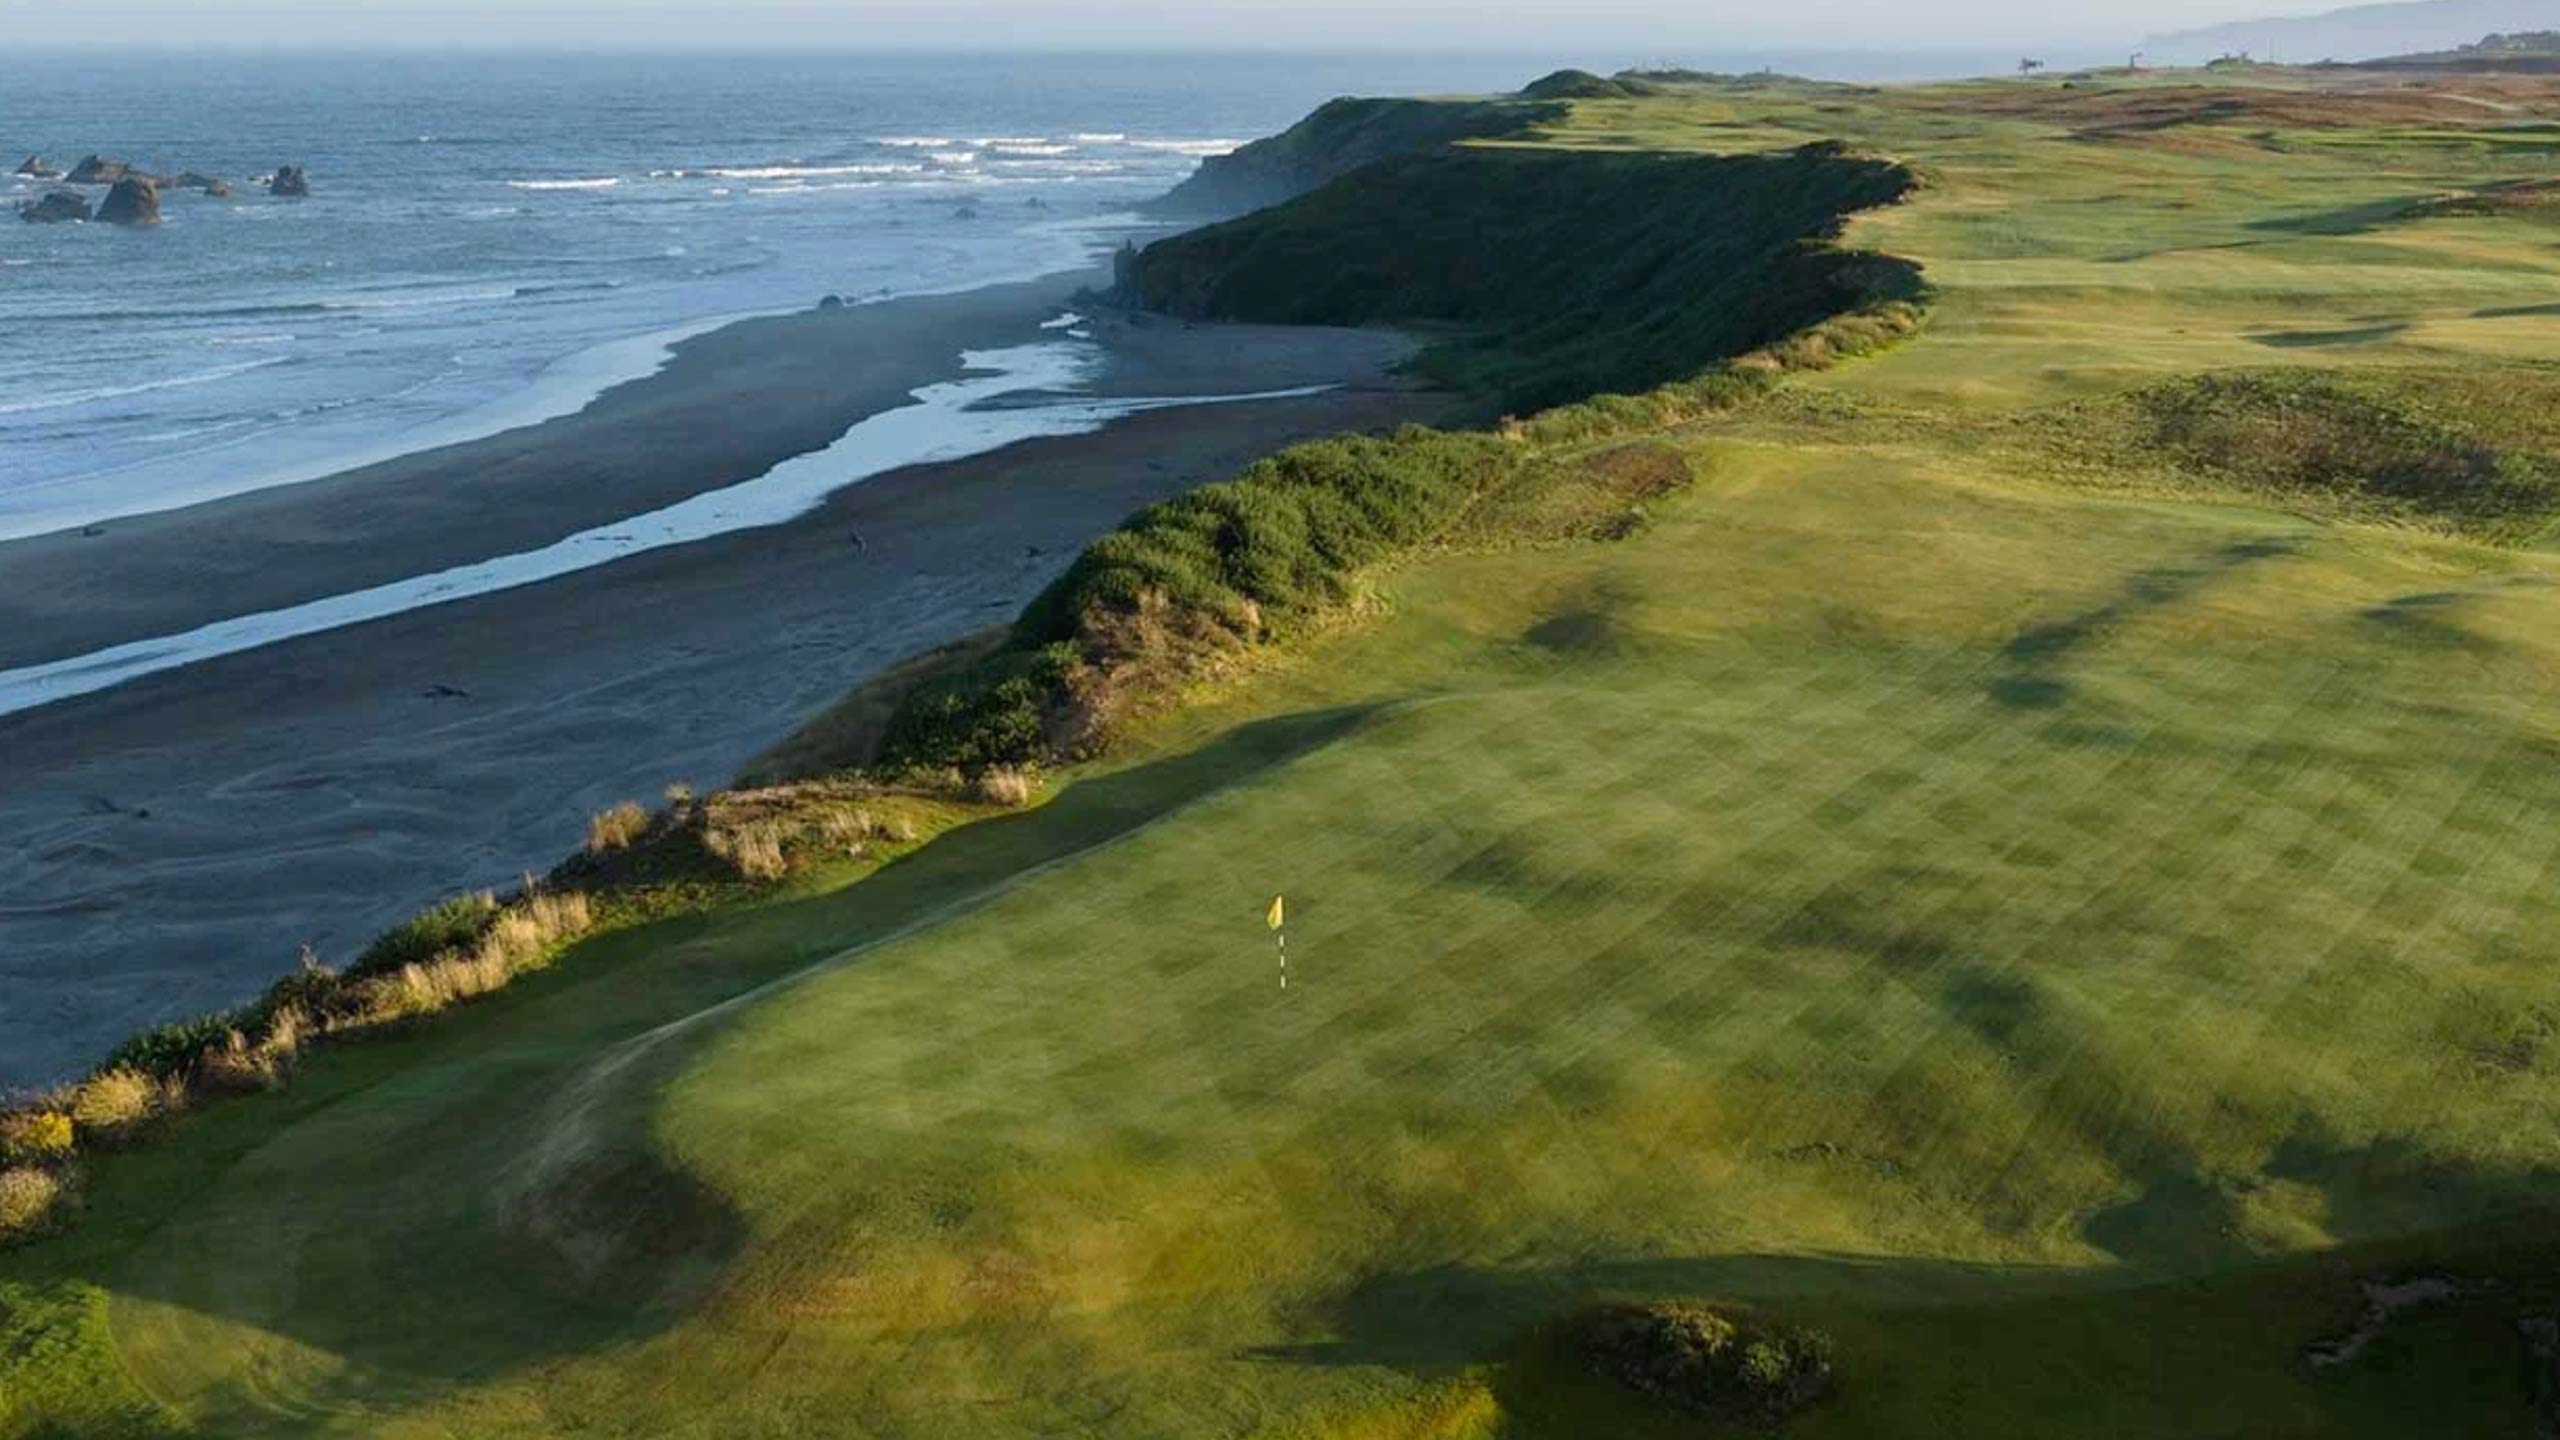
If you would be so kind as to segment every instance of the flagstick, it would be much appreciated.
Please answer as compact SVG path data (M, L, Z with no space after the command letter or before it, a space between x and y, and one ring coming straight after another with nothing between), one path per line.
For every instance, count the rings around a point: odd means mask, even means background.
M1277 939L1279 954L1280 976L1280 988L1285 991L1288 984L1287 959L1285 945L1285 932L1281 932Z

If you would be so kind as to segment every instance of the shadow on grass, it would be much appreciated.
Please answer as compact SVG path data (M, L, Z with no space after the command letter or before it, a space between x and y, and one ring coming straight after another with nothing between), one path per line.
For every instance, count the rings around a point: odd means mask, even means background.
M202 1380L198 1393L169 1397L209 1417L208 1432L287 1435L343 1426L347 1408L384 1409L664 1331L711 1296L748 1239L740 1215L657 1148L650 1127L660 1087L748 1007L732 1002L833 958L972 908L1027 871L1069 862L1191 804L1345 738L1375 711L1347 707L1248 724L1197 750L1084 780L1042 808L963 827L853 886L608 934L490 1000L407 1030L317 1055L287 1091L217 1107L100 1166L82 1225L58 1241L0 1259L0 1283L92 1283L118 1298L120 1345ZM296 1366L291 1382L259 1371L254 1340L229 1326L286 1337L343 1364ZM559 1139L562 1100L606 1077L578 1118L580 1145L556 1167L539 1163Z
M1612 1259L1552 1267L1436 1266L1378 1277L1354 1289L1320 1317L1329 1339L1247 1352L1263 1364L1388 1369L1431 1384L1475 1376L1499 1403L1510 1433L1593 1437L1696 1436L1698 1421L1594 1376L1574 1337L1573 1318L1600 1304L1679 1298L1827 1331L1838 1341L1839 1393L1790 1427L1822 1434L2102 1434L2143 1437L2533 1435L2531 1403L2549 1387L2520 1328L2551 1315L2560 1272L2547 1210L2510 1208L2486 1224L2308 1254L2242 1257L2205 1273L2134 1267L2073 1270L1828 1255ZM2452 1313L2408 1316L2355 1364L2325 1371L2308 1363L2309 1350L2357 1321L2366 1279L2423 1274L2490 1278ZM2520 1202L2531 1181L2496 1184Z
M2057 672L2080 652L2102 641L2107 635L2145 612L2176 604L2213 581L2254 563L2295 553L2296 543L2283 538L2266 538L2225 545L2195 564L2144 570L2129 577L2116 598L2073 615L2023 629L2002 648L2001 657L2013 668L1987 682L1986 692L1995 703L2014 710L2046 710L2061 708L2072 697L2068 683Z
M2263 346L2282 349L2309 349L2354 346L2374 343L2403 334L2411 328L2405 321L2366 326L2321 330L2296 330L2252 333L2245 338Z

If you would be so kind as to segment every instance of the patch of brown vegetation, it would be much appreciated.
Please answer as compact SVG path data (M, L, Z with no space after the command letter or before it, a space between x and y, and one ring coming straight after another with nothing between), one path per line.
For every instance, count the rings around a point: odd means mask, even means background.
M1641 441L1601 452L1585 459L1584 467L1629 501L1656 499L1686 485L1691 477L1688 456L1669 446Z
M2402 126L2481 128L2514 122L2514 114L2480 102L2486 97L2517 104L2519 97L2489 97L2453 93L2440 87L2393 81L2345 79L2316 89L2202 84L2140 88L2073 88L2007 87L1912 95L1914 108L2031 120L2053 125L2086 140L2135 139L2185 127L2208 126L2261 129L2335 129ZM2522 88L2534 99L2553 100L2553 86L2465 86L2466 90Z
M2530 179L2497 183L2420 202L2410 207L2409 214L2414 218L2437 217L2485 217L2560 213L2560 179Z

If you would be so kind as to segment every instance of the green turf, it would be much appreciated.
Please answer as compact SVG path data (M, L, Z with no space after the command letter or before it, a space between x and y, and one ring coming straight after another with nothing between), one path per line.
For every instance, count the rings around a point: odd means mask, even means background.
M2559 350L2560 254L2532 218L2395 219L2386 204L2479 182L2483 146L2411 136L2272 152L2237 133L2092 143L2015 106L2021 86L1875 93L1755 85L1584 104L1558 144L1736 149L1839 133L1919 164L1931 187L1852 237L1924 261L1940 298L1922 339L1673 434L1701 479L1630 540L1444 556L1387 578L1389 611L1170 719L1035 811L963 829L854 886L820 875L765 905L608 936L498 999L410 1035L325 1055L286 1093L217 1109L98 1169L77 1231L0 1260L0 1435L1678 1436L1702 1427L1585 1376L1555 1326L1593 1300L1697 1295L1838 1335L1841 1393L1789 1435L2301 1436L2530 1434L2515 1316L2550 1301L2549 1194L2560 1153L2560 886L2560 567L2541 550L2361 516L2131 443L2126 394L2209 370L2312 366L2376 388L2485 443L2548 454L2550 423L2499 401ZM2358 1277L2411 1266L2500 1275L2489 1297L2409 1317L2355 1366L2315 1373L2301 1348L2354 1318ZM1287 992L1261 914L1278 891L1292 898ZM2264 335L2373 331L2284 348Z

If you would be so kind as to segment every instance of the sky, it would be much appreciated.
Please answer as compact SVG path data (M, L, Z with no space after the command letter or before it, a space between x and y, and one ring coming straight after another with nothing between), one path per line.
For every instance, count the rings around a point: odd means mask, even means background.
M60 47L302 49L458 48L631 49L1281 49L1327 51L1374 48L1618 52L1635 62L1786 48L1854 51L2081 44L2105 49L2163 29L2328 8L2314 0L1746 0L0 0L0 33L13 49Z

